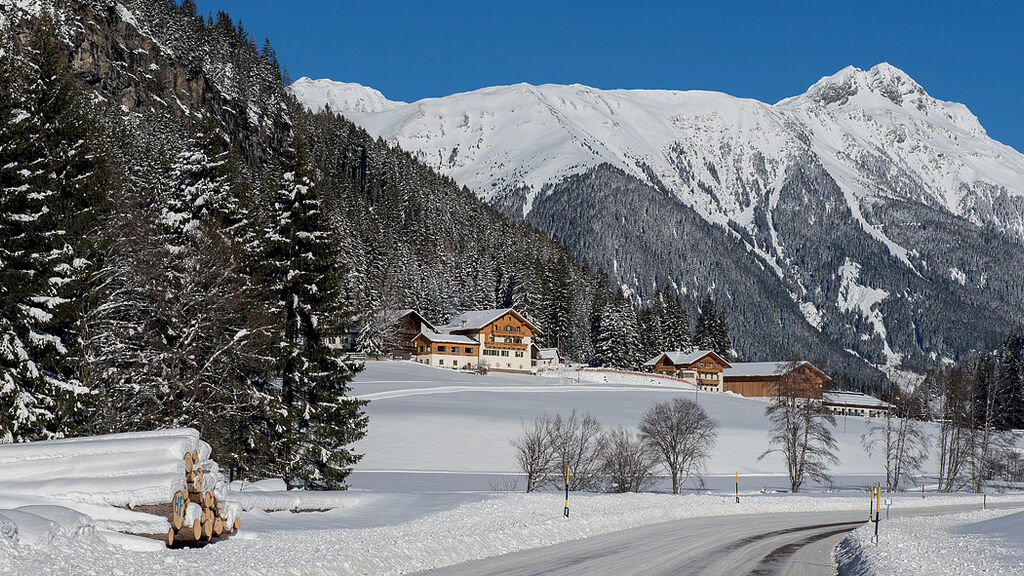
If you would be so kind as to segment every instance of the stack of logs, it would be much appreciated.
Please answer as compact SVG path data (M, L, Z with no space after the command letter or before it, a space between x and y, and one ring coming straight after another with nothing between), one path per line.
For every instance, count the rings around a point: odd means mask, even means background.
M216 464L209 460L200 460L198 451L193 451L184 455L186 488L175 493L170 503L134 506L131 510L162 516L168 519L171 525L165 536L161 535L148 535L157 538L163 538L169 547L179 545L193 545L208 542L225 534L231 534L240 528L240 519L234 511L229 511L222 501L217 497L212 484L208 479L215 470Z

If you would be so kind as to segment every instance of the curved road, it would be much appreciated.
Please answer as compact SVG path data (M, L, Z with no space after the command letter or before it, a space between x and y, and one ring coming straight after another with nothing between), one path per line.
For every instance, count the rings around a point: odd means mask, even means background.
M861 511L741 515L688 519L634 528L554 545L464 563L421 573L439 576L570 574L625 576L632 575L692 574L733 576L738 575L834 575L831 552L846 533L864 524L868 512ZM916 508L901 512L894 509L889 515L930 515L975 510L980 507L973 504ZM880 529L884 536L884 512Z

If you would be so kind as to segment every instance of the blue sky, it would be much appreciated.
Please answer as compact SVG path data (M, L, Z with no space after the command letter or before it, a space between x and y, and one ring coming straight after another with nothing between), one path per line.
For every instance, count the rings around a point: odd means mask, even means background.
M710 89L771 102L803 92L811 83L850 64L864 69L885 60L907 72L935 97L964 103L977 115L991 136L1024 152L1024 107L1019 103L1024 81L1024 2L964 2L794 1L679 2L643 0L568 2L526 0L508 3L486 2L321 1L197 0L201 13L225 9L261 41L268 36L292 76L326 77L373 86L391 99L408 101L495 85L517 83L580 83L602 88Z

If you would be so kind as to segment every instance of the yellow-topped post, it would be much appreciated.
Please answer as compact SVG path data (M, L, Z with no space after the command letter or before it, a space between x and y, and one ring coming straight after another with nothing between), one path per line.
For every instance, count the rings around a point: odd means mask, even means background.
M568 518L569 516L568 498L569 492L569 468L568 465L566 469L565 482L565 496L564 513L564 517Z

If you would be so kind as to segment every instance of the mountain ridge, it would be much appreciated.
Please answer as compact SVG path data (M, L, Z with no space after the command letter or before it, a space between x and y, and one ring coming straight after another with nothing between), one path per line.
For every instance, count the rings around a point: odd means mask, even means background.
M573 181L598 194L585 178L614 179L622 190L637 190L607 173L595 174L606 163L651 188L670 194L678 204L742 242L743 249L786 289L805 322L819 331L832 331L838 354L851 352L889 370L903 363L920 365L988 346L988 329L976 325L967 337L945 333L935 342L914 333L927 322L906 282L966 310L980 303L986 318L1004 315L1009 324L1022 322L1011 307L1022 300L1012 267L957 246L957 235L968 228L1006 252L1018 251L1024 241L1024 155L990 138L966 105L934 99L905 72L883 62L865 71L851 66L816 81L803 93L772 104L710 91L601 90L581 85L516 85L488 88L399 105L378 113L334 110L450 177L509 214L534 223L565 241L578 254L613 272L616 280L642 300L654 293L650 286L670 284L691 291L727 288L702 269L682 274L693 255L677 254L664 261L652 256L636 268L623 267L622 249L610 245L594 254L595 238L586 230L601 214L564 226L553 222L550 203L544 215L532 214L539 202L556 189L560 203L568 200L564 182ZM839 289L852 283L888 296L860 307L845 302ZM657 221L631 231L634 236L673 241L653 231ZM943 232L911 229L938 217ZM840 240L826 238L829 226L841 231ZM920 220L893 220L895 214L920 216ZM627 199L603 196L605 202L629 203ZM780 329L795 330L794 320L785 320ZM949 244L945 252L935 251L935 242ZM292 86L300 102L310 97ZM809 224L822 229L809 232L798 229ZM932 214L933 209L950 216L952 221ZM905 326L889 326L897 316ZM998 290L988 282L1000 277Z

